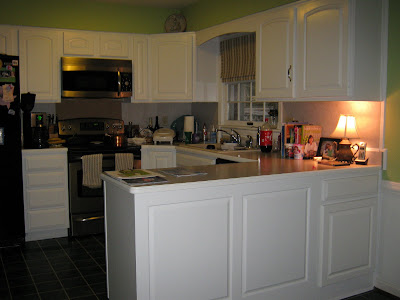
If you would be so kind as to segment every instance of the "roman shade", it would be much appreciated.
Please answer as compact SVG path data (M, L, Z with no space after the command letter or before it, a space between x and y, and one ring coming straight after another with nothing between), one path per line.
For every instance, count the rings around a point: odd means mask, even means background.
M237 37L224 40L220 42L221 66L221 78L223 82L235 82L240 81L255 80L255 32Z

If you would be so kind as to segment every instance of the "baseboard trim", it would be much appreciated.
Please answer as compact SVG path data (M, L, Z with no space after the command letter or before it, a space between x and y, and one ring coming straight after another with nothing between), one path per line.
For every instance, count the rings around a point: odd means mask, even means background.
M378 278L376 278L375 283L375 287L386 292L396 296L399 297L400 297L400 289L394 287L389 284L382 281Z
M34 232L26 233L25 237L25 241L33 241L47 239L55 238L64 237L68 236L68 229L59 229L55 230L51 230Z

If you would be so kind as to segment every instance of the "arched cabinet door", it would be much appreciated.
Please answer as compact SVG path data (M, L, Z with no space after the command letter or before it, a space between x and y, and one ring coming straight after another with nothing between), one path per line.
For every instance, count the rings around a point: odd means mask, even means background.
M20 76L21 86L21 93L26 93L28 92L36 94L36 102L60 102L61 98L60 93L60 61L59 56L62 37L62 31L41 29L36 28L34 29L20 29L19 34Z

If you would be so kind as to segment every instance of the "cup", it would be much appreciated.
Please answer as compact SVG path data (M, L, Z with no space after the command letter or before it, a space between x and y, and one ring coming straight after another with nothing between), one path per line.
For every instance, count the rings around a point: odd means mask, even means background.
M185 144L191 144L192 142L192 132L185 132Z

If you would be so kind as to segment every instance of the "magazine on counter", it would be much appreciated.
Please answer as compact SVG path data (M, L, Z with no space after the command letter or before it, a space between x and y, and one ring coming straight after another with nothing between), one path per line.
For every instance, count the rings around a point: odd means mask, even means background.
M165 170L159 171L164 174L173 176L178 177L192 176L203 175L207 175L207 173L205 172L198 171L187 169L188 168L177 167L177 168Z
M128 184L133 186L138 185L148 185L150 184L165 183L169 181L163 177L157 176L153 176L155 177L134 178L128 179L123 179L121 180Z
M143 169L124 169L126 170L114 171L105 171L105 175L106 174L114 178L122 180L123 179L144 178L155 177L157 176L160 177L164 176L158 173Z

